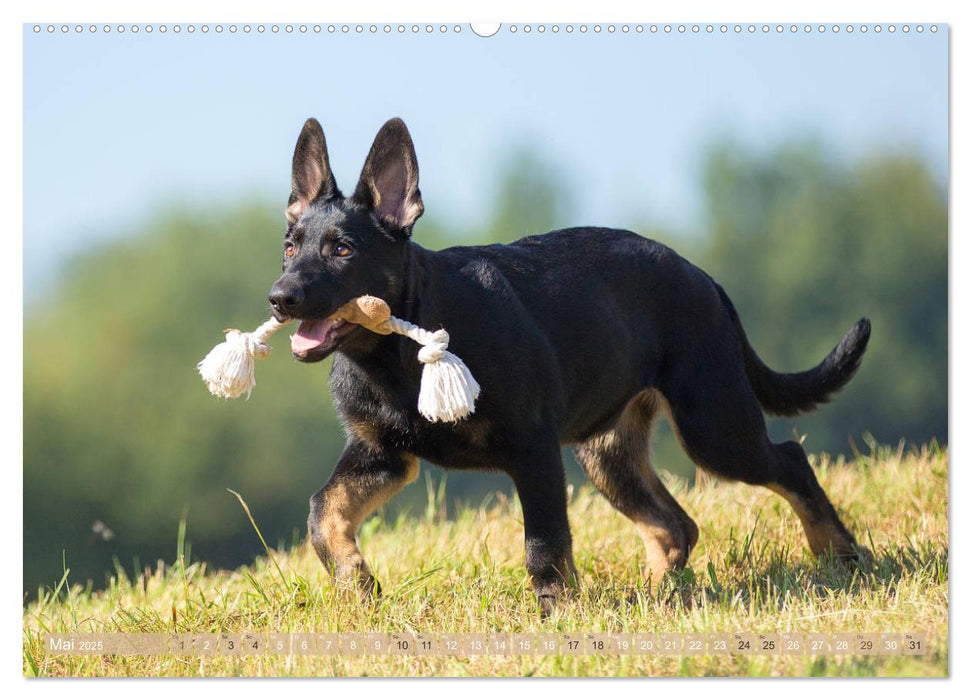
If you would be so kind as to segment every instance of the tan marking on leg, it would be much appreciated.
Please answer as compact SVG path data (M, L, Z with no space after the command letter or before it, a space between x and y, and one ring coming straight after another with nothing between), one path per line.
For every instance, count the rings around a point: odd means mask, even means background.
M670 493L650 464L649 459L645 459L639 464L640 472L645 484L657 500L664 506L666 511L675 518L686 538L688 550L685 554L685 561L697 542L699 535L698 526Z
M678 523L663 523L655 517L641 515L633 519L643 541L648 562L644 568L645 577L656 586L667 572L685 567L689 551L685 536Z
M349 580L356 581L367 589L373 586L373 576L357 545L356 537L359 527L368 516L385 504L403 488L417 479L419 472L419 460L413 455L403 454L407 471L401 480L387 484L381 489L369 491L361 484L353 481L338 481L327 489L321 516L318 525L318 530L331 560L335 576L339 580Z
M349 419L344 422L345 429L349 437L357 439L369 446L373 448L379 445L379 431L371 424L365 421Z
M405 453L401 456L406 463L407 469L405 480L405 485L413 483L418 477L420 470L420 463L417 457L409 453Z
M366 580L371 577L371 573L357 546L356 539L356 531L363 519L367 503L345 484L337 484L327 492L323 511L318 524L318 532L326 547L335 578L339 580L357 579Z
M788 501L801 521L811 550L815 556L820 556L831 550L836 557L844 558L857 556L856 544L846 536L844 528L838 523L829 518L817 515L818 511L800 495L790 491L779 484L766 484L767 488L780 495Z
M613 429L588 440L576 450L583 467L595 485L615 507L635 524L643 541L647 557L645 572L653 583L658 583L667 571L683 567L698 537L698 527L669 492L651 466L650 455L651 423L657 407L657 393L649 389L632 399ZM630 478L636 479L650 497L630 492ZM629 470L629 472L615 475L612 470Z
M637 464L639 472L647 488L668 513L674 516L687 538L687 550L684 554L685 562L698 540L699 532L697 525L668 490L653 467L650 452L650 437L653 425L651 420L641 422L641 429L644 433L642 440L645 447L640 452ZM647 390L636 398L642 411L648 412L652 417L658 409L667 412L672 428L680 441L681 437L670 413L670 408L664 396L655 390Z

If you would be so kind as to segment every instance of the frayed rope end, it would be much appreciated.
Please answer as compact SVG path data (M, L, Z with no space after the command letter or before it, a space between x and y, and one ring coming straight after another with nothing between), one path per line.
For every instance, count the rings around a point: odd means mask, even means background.
M476 400L480 392L480 387L463 361L452 353L446 351L441 358L424 365L422 374L418 404L419 412L431 422L457 422L474 412Z
M212 395L226 398L235 398L245 393L248 399L256 384L254 358L265 358L270 354L271 348L265 341L285 324L271 318L250 334L234 329L226 329L226 340L213 348L197 366L198 370Z
M480 387L463 361L448 350L449 336L445 330L430 332L392 316L388 322L392 331L406 336L419 343L422 347L418 354L418 359L424 366L422 373L418 403L419 413L431 422L457 422L474 412L476 400L480 392Z

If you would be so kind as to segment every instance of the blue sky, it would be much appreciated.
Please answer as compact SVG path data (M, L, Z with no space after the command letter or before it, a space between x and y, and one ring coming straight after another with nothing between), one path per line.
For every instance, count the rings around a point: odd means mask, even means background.
M24 28L24 285L28 301L49 285L53 264L92 243L137 231L145 217L174 204L214 209L249 196L286 202L292 148L303 120L312 114L323 123L338 184L351 191L375 132L390 115L404 117L416 142L426 212L458 230L486 216L498 162L510 144L532 142L583 195L575 203L576 223L629 227L648 222L679 232L701 226L699 159L707 145L720 136L732 136L753 148L768 148L789 135L810 133L852 160L876 149L918 152L944 183L947 171L947 31L916 33L741 34L559 33L500 33L489 40L463 33L348 34L194 33L35 34Z

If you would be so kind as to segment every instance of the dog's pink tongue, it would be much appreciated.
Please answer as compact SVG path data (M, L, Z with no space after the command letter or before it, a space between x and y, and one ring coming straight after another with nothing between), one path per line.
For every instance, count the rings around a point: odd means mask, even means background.
M323 343L326 337L328 331L332 324L332 320L326 319L315 321L301 321L294 335L291 336L291 348L294 353L303 354L317 347Z

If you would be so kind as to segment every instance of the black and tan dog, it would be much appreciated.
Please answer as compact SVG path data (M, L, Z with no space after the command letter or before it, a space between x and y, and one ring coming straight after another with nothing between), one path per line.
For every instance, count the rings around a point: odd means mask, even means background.
M869 339L870 322L861 319L817 368L794 374L777 373L764 365L750 345L730 299L710 277L665 246L628 231L583 227L529 237L510 244L427 250L411 241L412 227L423 212L414 145L402 120L387 121L376 137L352 197L342 196L331 172L324 135L317 120L306 122L294 152L282 274L268 296L276 317L302 320L291 344L296 358L313 363L335 353L330 384L349 441L329 481L311 498L309 534L319 557L338 579L357 582L368 592L378 587L356 544L356 531L364 519L417 477L419 457L446 468L501 470L513 479L523 508L526 566L544 611L575 575L560 445L572 445L585 472L613 506L636 524L646 547L649 574L654 577L684 565L698 537L698 527L665 488L649 464L651 427L659 411L667 412L686 452L700 467L720 477L767 487L787 498L800 518L813 553L856 557L857 546L821 488L799 443L773 444L768 437L762 411L787 416L810 410L844 385L857 369ZM483 388L473 415L457 423L430 423L416 411L421 372L412 343L395 335L383 336L328 317L347 301L365 293L386 299L395 315L428 329L447 328L454 352L464 360Z

